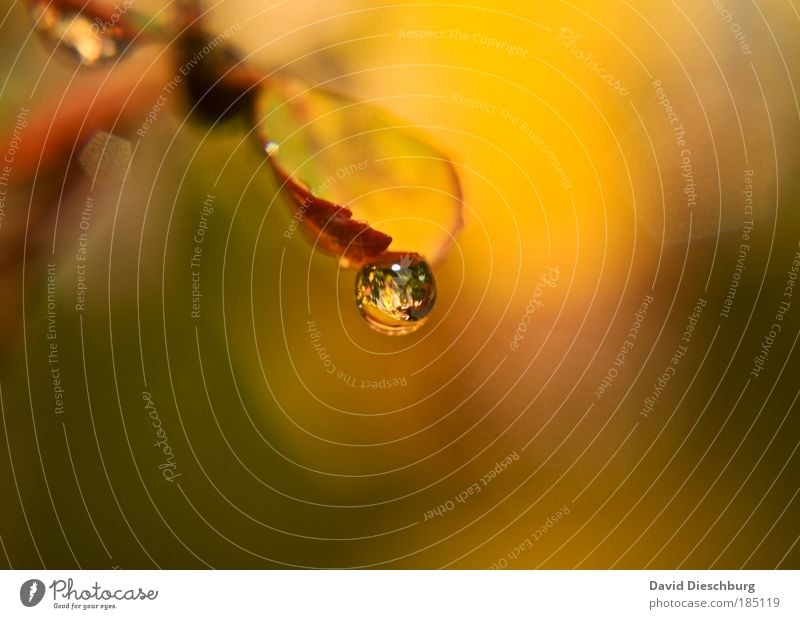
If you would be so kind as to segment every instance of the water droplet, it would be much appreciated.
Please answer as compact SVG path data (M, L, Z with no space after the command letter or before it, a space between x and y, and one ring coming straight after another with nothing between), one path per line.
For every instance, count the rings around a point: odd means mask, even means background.
M275 143L276 142L268 141L265 146L264 149L268 157L273 155L278 152L279 148L279 144Z
M113 16L105 19L82 13L74 9L60 7L50 0L35 0L30 3L31 16L35 21L37 30L52 44L67 51L84 65L91 66L116 59L130 45L130 37L114 20Z
M436 294L436 285L429 266L419 255L389 254L378 263L367 264L361 268L357 276L355 289L357 305L362 316L373 329L384 334L397 335L407 334L417 330L424 322L435 304Z

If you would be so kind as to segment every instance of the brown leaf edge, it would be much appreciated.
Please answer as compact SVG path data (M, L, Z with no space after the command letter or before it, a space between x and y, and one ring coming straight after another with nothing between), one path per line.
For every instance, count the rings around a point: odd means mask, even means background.
M374 262L386 254L387 249L392 241L392 237L373 228L365 222L353 219L353 213L347 207L339 205L314 195L306 186L295 180L270 161L273 170L281 187L290 200L294 217L315 246L330 254L340 257L347 266L357 267L369 262Z

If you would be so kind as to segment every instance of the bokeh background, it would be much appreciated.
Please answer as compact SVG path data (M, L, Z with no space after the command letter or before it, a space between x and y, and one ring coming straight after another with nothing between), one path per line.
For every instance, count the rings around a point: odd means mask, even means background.
M0 12L0 113L5 131L0 156L12 154L0 214L0 435L0 565L11 568L324 568L800 568L798 361L800 215L800 8L796 0L464 2L267 2L228 0L206 4L210 31L224 32L253 64L282 70L386 108L413 125L452 158L463 186L466 224L436 275L440 298L428 325L413 335L392 339L369 330L353 305L353 274L303 240L283 236L292 217L244 118L214 125L189 116L190 98L177 90L142 136L138 132L176 68L169 44L140 45L107 67L80 69L34 34L25 3L3 0ZM132 144L123 179L92 187L77 158L98 128ZM172 4L134 0L132 9L170 19ZM202 220L205 232L199 269L190 265ZM193 317L192 272L199 273L200 317Z

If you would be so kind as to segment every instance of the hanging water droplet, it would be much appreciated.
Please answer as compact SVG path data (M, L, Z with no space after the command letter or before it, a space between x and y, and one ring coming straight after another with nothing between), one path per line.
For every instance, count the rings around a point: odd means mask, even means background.
M33 0L30 4L30 13L36 24L36 28L52 45L64 49L86 66L91 66L116 59L130 45L130 35L117 23L121 18L116 12L104 18L83 13L76 9L60 6L54 0Z
M419 255L389 254L379 263L367 264L361 268L356 278L356 302L362 316L373 329L384 334L401 335L415 331L423 324L434 305L436 297L436 287L433 275L428 264Z
M268 157L273 155L278 152L279 148L279 144L276 143L276 142L268 141L265 146L264 149Z

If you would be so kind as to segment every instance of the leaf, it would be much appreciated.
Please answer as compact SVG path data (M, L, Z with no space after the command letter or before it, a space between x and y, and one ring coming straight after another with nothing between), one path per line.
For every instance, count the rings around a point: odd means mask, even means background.
M345 258L356 266L386 250L420 254L432 264L441 263L463 222L460 185L450 160L398 119L371 102L360 101L320 88L313 88L293 78L271 76L260 87L255 104L256 132L280 178L289 179L295 210L306 201L303 220L313 239L326 251Z

